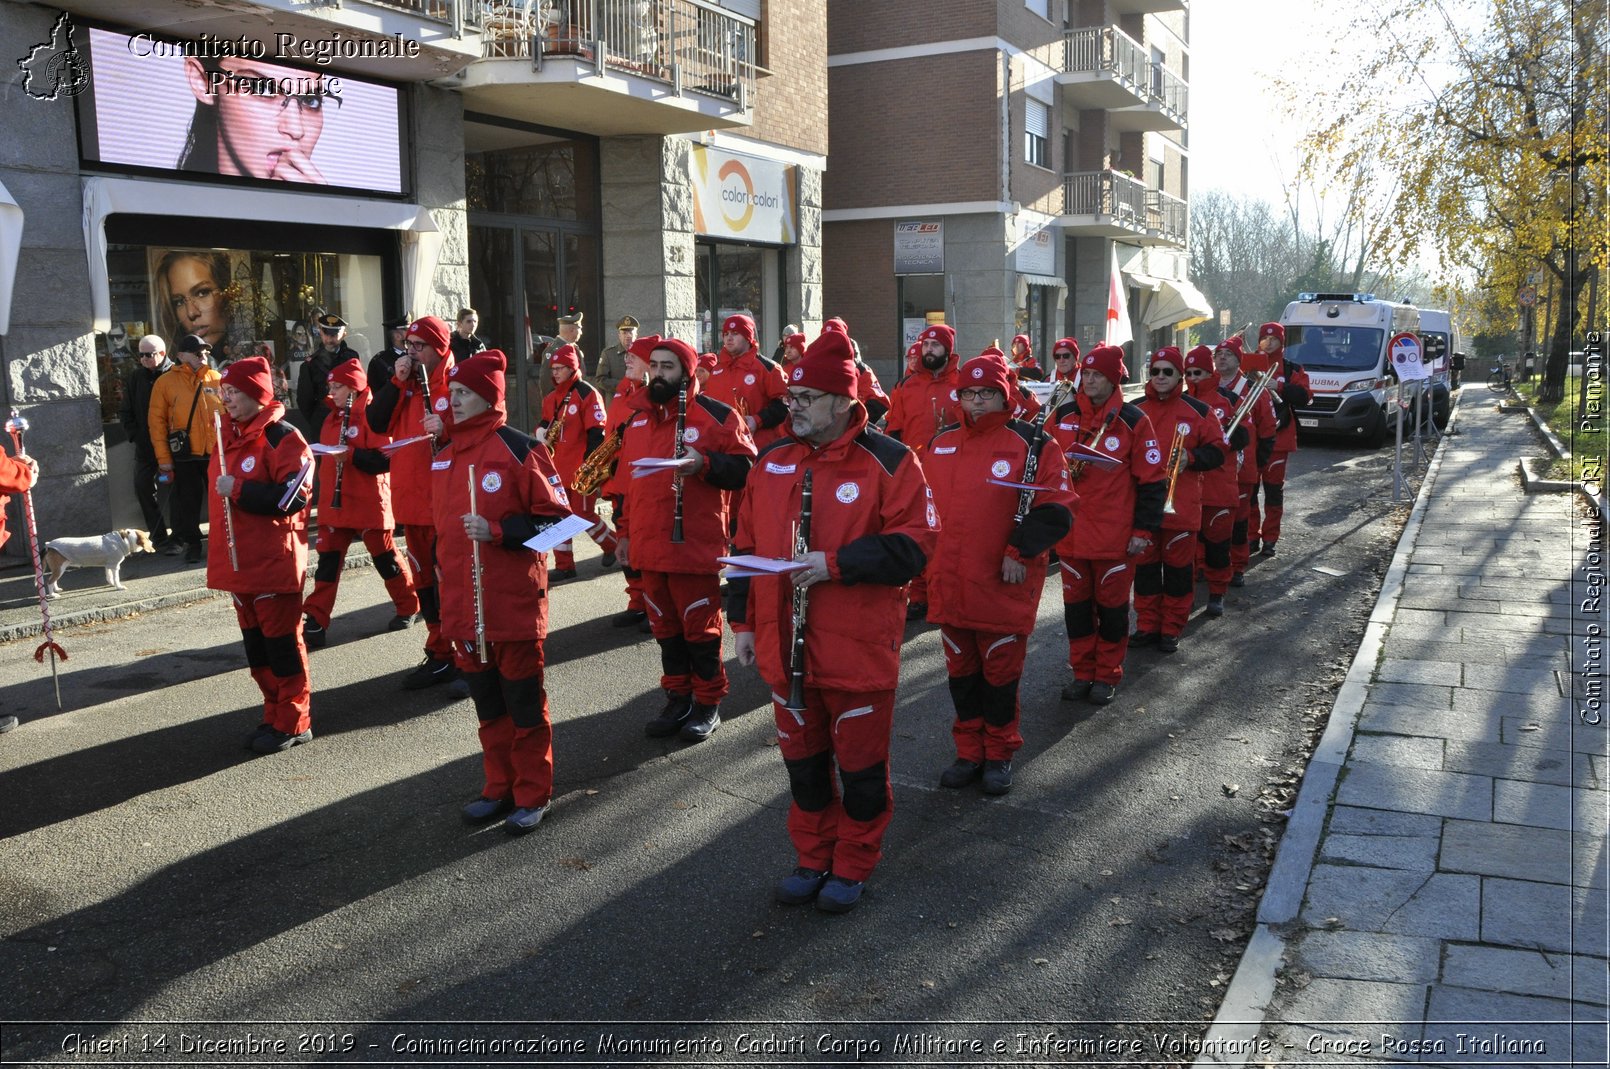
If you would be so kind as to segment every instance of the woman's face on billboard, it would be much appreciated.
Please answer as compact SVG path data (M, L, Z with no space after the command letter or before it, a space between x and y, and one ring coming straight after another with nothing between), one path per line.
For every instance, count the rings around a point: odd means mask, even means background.
M200 335L211 345L218 346L222 343L227 325L226 302L220 286L214 278L210 260L186 256L176 260L168 267L166 283L173 312L182 332Z
M326 91L322 75L231 57L215 61L220 70L206 70L195 58L185 61L193 93L202 104L217 108L218 173L256 178L322 184L327 181L310 160L324 126L324 110L336 100Z

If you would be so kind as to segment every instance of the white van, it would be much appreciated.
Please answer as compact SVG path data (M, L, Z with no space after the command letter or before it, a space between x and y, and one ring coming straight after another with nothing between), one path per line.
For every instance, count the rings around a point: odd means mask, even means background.
M1384 444L1393 427L1388 420L1388 394L1394 380L1390 372L1389 341L1396 333L1418 331L1421 317L1415 306L1376 299L1373 294L1304 293L1288 305L1279 319L1286 331L1286 356L1308 371L1313 399L1309 406L1295 410L1299 429L1305 433L1346 435L1373 447Z
M1419 336L1422 344L1423 358L1430 375L1430 393L1434 420L1438 428L1445 428L1451 412L1451 363L1454 352L1463 352L1463 344L1454 328L1450 314L1441 310L1422 309L1419 314Z

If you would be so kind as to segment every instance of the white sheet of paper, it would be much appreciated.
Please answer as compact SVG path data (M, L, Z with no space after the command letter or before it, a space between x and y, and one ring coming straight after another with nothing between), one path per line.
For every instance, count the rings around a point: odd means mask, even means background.
M808 568L808 564L787 559L777 559L756 555L718 556L717 562L740 570L762 574L782 574Z
M419 442L429 440L430 435L420 435L398 440L381 446L381 450L390 451L395 450Z
M345 451L345 447L336 445L326 445L322 443L310 444L310 451L317 455L327 455L339 453Z
M1038 491L1052 489L1051 487L1043 487L1024 483L992 478L988 478L985 482L995 485L1017 490Z
M572 514L541 531L523 543L528 548L540 553L549 551L568 540L574 535L584 531L593 525L591 520Z
M649 470L654 470L672 467L682 462L677 458L654 457L643 457L631 460L630 465L635 468Z

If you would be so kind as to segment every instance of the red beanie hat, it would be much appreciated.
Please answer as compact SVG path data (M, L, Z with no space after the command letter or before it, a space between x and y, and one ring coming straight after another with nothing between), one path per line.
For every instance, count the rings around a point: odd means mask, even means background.
M629 353L646 362L653 350L659 346L662 340L661 336L654 333L637 338L628 349Z
M1158 364L1168 364L1183 374L1185 364L1184 359L1178 347L1174 346L1165 346L1152 353L1148 366L1154 366Z
M983 349L980 356L994 356L1000 358L1005 361L1006 353L994 344Z
M692 380L699 356L692 347L687 343L675 338L663 338L657 340L653 347L653 351L663 350L672 352L679 359L685 379ZM729 322L733 319L747 317L730 317Z
M230 386L263 405L269 404L274 397L270 367L266 359L258 355L233 361L224 371L221 384Z
M823 326L823 332L832 331L842 334L846 337L850 337L847 325L843 319L839 317L832 317L825 322Z
M1240 336L1236 335L1229 338L1219 344L1215 350L1222 349L1228 350L1235 354L1238 358L1244 355L1244 351L1243 342Z
M579 372L580 368L580 354L574 345L567 343L553 350L548 359L550 364L554 366L564 366Z
M1185 355L1184 366L1187 370L1199 370L1214 371L1212 360L1212 351L1208 346L1200 344L1190 349Z
M1097 372L1110 381L1116 388L1128 374L1123 361L1123 352L1120 347L1103 344L1095 347L1081 359L1080 367L1084 370Z
M1011 345L1014 349L1021 342L1027 351L1032 353L1032 345L1029 336L1025 334L1018 334L1013 337Z
M1059 352L1065 351L1071 353L1074 359L1077 360L1080 354L1080 348L1076 340L1070 337L1060 339L1053 344L1053 358Z
M925 328L919 335L919 342L927 340L938 340L943 346L947 355L954 351L955 339L955 329L942 323Z
M1273 337L1277 339L1283 348L1285 341L1285 331L1283 325L1277 322L1269 322L1262 325L1259 330L1259 338Z
M703 352L698 355L697 362L697 367L703 368L709 370L714 370L718 365L718 357L716 353L712 352Z
M794 333L785 337L784 342L786 348L794 350L798 354L802 355L808 346L808 340L805 334L799 333Z
M752 348L756 342L756 327L753 318L744 314L735 314L727 317L723 322L722 333L731 332L737 332L746 338Z
M985 388L999 390L1004 397L1011 397L1009 371L1000 351L994 347L990 347L979 356L967 361L960 369L956 389Z
M499 409L503 408L505 393L505 371L508 364L505 355L501 350L489 349L473 355L455 365L449 372L449 381L466 387L488 402L494 408Z
M787 385L816 390L836 395L856 397L859 378L852 349L846 335L825 328L818 338L807 347L804 354L788 371Z
M357 358L351 358L333 368L329 375L329 382L343 384L360 393L368 388L366 373Z
M445 321L435 316L426 316L409 325L405 338L423 342L440 357L445 357L449 353L451 329Z

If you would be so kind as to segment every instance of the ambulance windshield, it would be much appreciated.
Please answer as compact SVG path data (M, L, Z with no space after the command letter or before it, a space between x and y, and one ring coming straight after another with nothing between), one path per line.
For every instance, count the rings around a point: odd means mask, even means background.
M1383 351L1384 331L1378 328L1287 324L1286 356L1308 370L1367 370L1378 366Z

